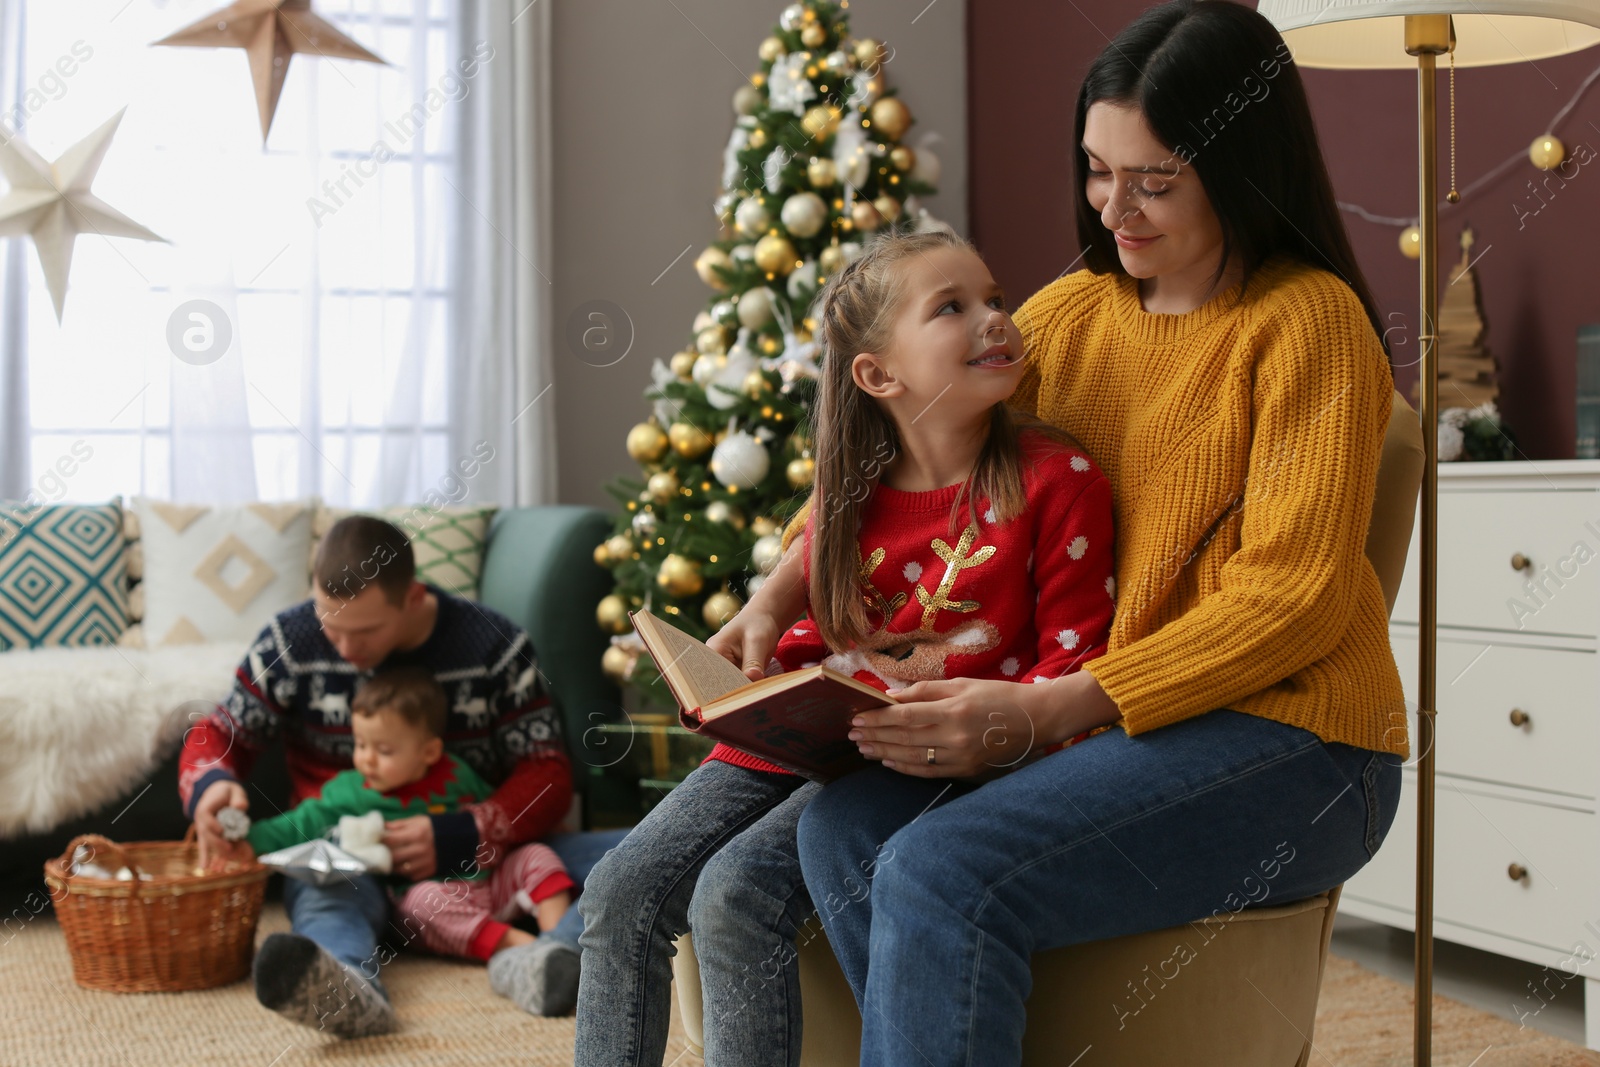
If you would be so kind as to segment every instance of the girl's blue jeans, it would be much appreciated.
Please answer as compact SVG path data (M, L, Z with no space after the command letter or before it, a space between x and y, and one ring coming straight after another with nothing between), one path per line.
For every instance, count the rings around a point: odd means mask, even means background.
M690 930L701 975L706 1063L758 1067L793 1067L799 1063L801 1028L798 973L794 944L799 930L815 913L801 877L795 837L800 814L819 786L802 778L708 761L672 790L592 871L577 905L584 919L575 1047L576 1067L661 1067L668 1034L674 938Z
M1276 906L1324 892L1355 874L1376 852L1395 816L1400 790L1400 758L1319 739L1303 729L1224 708L1133 737L1114 728L978 787L872 767L823 787L800 819L799 844L804 877L862 1011L864 1065L1014 1065L1020 1062L1032 953L1055 947L1159 929L1256 906ZM1046 1011L1117 1012L1125 1025L1138 1025L1138 999L1126 1003L1048 1005ZM1238 997L1272 996L1272 991L1243 988Z

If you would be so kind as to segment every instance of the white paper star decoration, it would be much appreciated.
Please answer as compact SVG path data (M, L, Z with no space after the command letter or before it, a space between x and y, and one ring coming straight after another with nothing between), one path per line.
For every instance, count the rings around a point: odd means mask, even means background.
M0 237L32 236L59 323L62 315L75 239L79 234L92 233L107 237L124 237L149 241L165 241L93 195L89 189L125 109L64 152L55 162L47 162L27 144L0 127L0 170L10 187L0 199Z
M311 11L311 0L239 0L154 43L158 46L237 47L247 52L258 106L263 143L268 135L292 56L297 53L372 62L387 66L387 62Z

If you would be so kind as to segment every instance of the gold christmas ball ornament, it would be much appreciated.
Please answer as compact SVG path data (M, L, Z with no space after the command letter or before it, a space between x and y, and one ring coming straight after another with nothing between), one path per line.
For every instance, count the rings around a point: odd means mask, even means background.
M674 354L670 362L670 369L680 379L686 381L691 379L694 364L699 355L697 351L685 350Z
M629 432L626 441L626 449L632 459L640 463L652 463L660 459L668 446L667 436L655 422L646 422L635 425Z
M807 178L812 185L818 188L829 188L837 183L837 168L833 159L828 157L818 157L811 160L807 166Z
M763 575L770 573L780 561L782 554L781 540L775 533L759 538L752 548L751 563Z
M1405 229L1401 234L1399 241L1400 250L1408 259L1419 259L1421 254L1421 238L1419 226L1412 226Z
M747 147L753 149L759 149L766 146L768 138L767 131L761 127L757 127L750 132L747 141Z
M786 54L786 49L782 40L775 36L769 36L762 40L758 48L758 55L765 62L772 63Z
M613 562L609 555L608 546L608 542L602 542L595 546L593 552L593 560L598 566L605 567L609 567Z
M746 376L742 384L742 391L752 399L759 399L768 389L768 381L761 370L752 370Z
M670 471L660 471L650 476L647 482L646 492L654 503L665 505L676 495L679 489L679 482L676 474Z
M702 609L702 616L706 624L714 630L718 630L736 615L742 606L740 599L725 589L710 595L705 602Z
M735 92L733 99L733 107L736 113L741 116L753 114L760 106L764 99L764 95L760 89L747 84L739 87Z
M620 563L632 556L634 545L631 539L624 534L617 534L608 539L603 546L612 564Z
M827 40L827 31L820 23L810 22L801 29L801 40L806 47L815 49L821 47Z
M743 529L746 524L745 518L738 510L725 501L718 500L708 505L705 511L705 516L708 522L728 525L735 529Z
M815 193L807 191L790 196L784 203L779 214L785 228L796 237L807 238L814 236L823 228L828 218L828 210L824 201Z
M873 201L873 205L881 217L891 224L901 216L901 203L893 197L885 194Z
M821 141L832 135L836 128L839 120L839 112L827 106L819 105L807 110L802 118L801 124L804 131L815 140Z
M896 97L884 97L876 102L869 111L873 128L882 136L892 140L899 140L912 123L912 116L907 106Z
M796 250L786 237L776 234L769 234L757 242L755 252L755 264L765 272L776 275L786 275L795 267L797 260Z
M832 275L845 265L845 259L839 245L833 244L823 249L819 256L819 266L824 275Z
M891 150L889 154L890 161L898 171L908 171L913 169L917 161L916 151L906 146L900 145Z
M870 201L864 199L856 201L851 210L851 219L856 229L865 232L875 231L884 221L877 207Z
M777 533L781 527L777 521L767 516L758 516L751 523L751 530L759 537L765 537Z
M881 42L871 38L861 38L854 43L853 54L856 63L859 67L870 69L876 66L881 60L883 51Z
M749 329L759 331L772 322L774 315L774 298L771 290L763 286L758 286L746 291L739 299L737 309L737 317L740 324Z
M1530 147L1529 156L1532 163L1541 170L1550 170L1561 164L1566 157L1566 149L1562 141L1552 135L1547 134L1535 139Z
M695 268L702 281L712 288L720 291L726 289L729 284L716 273L717 269L727 270L733 268L732 260L724 251L713 246L705 249L696 259Z
M604 673L618 683L626 682L631 675L638 657L620 646L612 645L607 648L602 656L602 669Z
M657 574L657 584L670 595L676 597L692 596L700 591L704 582L699 563L676 553L667 555L661 564Z
M727 337L724 328L720 326L711 326L704 329L697 335L696 348L701 355L716 354L721 354L726 351Z
M612 634L625 634L630 628L630 621L628 617L628 608L624 599L614 593L603 598L599 603L596 610L596 620L602 630Z
M809 457L800 457L790 461L786 469L786 477L790 485L797 489L810 486L814 480L815 474L815 464L813 459Z
M709 451L714 442L710 433L689 423L679 422L673 424L668 431L669 442L676 453L683 457L693 459Z

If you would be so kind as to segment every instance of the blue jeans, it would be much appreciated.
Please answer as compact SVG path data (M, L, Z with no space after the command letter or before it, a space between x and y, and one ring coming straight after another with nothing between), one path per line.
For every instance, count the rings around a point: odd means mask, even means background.
M325 886L316 886L291 878L284 879L284 904L293 932L308 938L370 980L375 988L387 998L388 994L379 977L381 958L377 951L378 937L387 922L389 901L383 884L377 876L364 874Z
M801 812L820 787L802 778L712 762L701 765L655 807L628 837L596 866L578 905L585 919L574 1062L579 1067L659 1067L664 1059L669 1021L674 938L691 929L702 982L706 1063L790 1067L799 1063L801 1028L798 975L794 944L799 928L814 912L801 877L795 837Z
M542 840L556 852L573 881L582 887L603 855L624 840L630 831L625 828L614 830L571 832L556 834ZM578 908L569 907L557 924L547 935L577 950L583 929L583 919Z
M1318 739L1307 730L1222 708L1133 738L1114 728L979 787L915 778L874 766L823 788L801 819L799 841L804 876L863 1015L862 1065L1014 1065L1020 1061L1033 952L1162 928L1252 906L1275 906L1321 893L1343 882L1370 860L1393 822L1400 791L1400 758ZM1105 1011L1104 1005L1062 1005L1047 1010Z
M377 952L377 944L388 922L389 901L382 882L374 875L361 875L344 882L318 887L288 877L284 881L284 905L295 933L305 936L371 979L378 990L388 996L378 977L379 963L387 958ZM625 837L628 830L559 833L545 840L566 866L569 876L581 886L602 855ZM570 908L549 935L577 949L583 923L577 908ZM395 948L410 939L396 931Z

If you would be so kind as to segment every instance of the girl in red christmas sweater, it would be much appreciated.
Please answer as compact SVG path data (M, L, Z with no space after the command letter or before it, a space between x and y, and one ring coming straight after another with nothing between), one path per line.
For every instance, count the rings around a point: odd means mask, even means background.
M1109 482L1082 448L1045 425L1023 425L1004 405L1021 379L1022 343L997 284L970 243L937 231L883 236L830 280L816 303L824 354L815 418L816 480L804 532L808 615L784 631L766 673L822 662L890 692L924 681L964 677L1032 684L1068 674L1104 651L1114 605L1112 497ZM795 944L815 937L821 926L801 875L796 842L798 816L819 786L727 745L721 745L592 872L579 903L585 918L577 1027L576 1064L661 1064L666 1049L673 940L691 929L703 986L706 1062L797 1065L802 1026ZM753 602L712 643L735 660L778 625ZM1006 725L989 740L996 774L1034 754L1032 738ZM818 904L839 909L851 901L832 896Z

